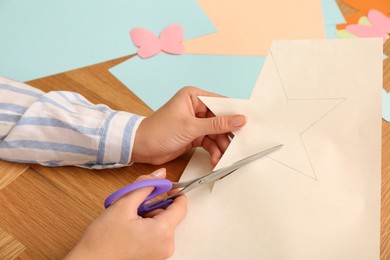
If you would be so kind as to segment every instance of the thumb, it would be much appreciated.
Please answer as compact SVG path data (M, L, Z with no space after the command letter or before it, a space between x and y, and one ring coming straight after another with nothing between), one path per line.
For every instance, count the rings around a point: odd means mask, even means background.
M227 133L240 129L241 127L245 125L246 121L246 117L242 115L228 115L224 116L221 116L206 118L199 119L201 123L201 127L198 128L200 132L199 134L202 135L220 134Z
M137 215L137 210L140 205L152 191L153 191L154 187L144 187L146 188L141 188L133 191L120 198L119 199L113 206L118 205L118 207L123 207L130 212L135 213L133 214ZM166 174L166 168L162 168L155 171L148 175L142 175L137 178L135 182L151 179L160 178L165 178Z

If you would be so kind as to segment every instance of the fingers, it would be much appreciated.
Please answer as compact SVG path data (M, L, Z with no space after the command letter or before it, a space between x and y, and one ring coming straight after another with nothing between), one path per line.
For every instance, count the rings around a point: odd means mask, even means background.
M218 162L220 158L221 158L223 153L220 149L216 142L207 136L203 139L202 146L210 155L210 160L212 165L215 166Z
M149 194L153 191L154 187L146 187L148 188L143 188L135 190L129 193L122 197L111 206L114 207L122 207L124 208L134 216L136 216L139 205L144 201ZM136 179L136 183L138 181L156 178L165 178L166 174L166 168L162 168L155 171L148 175L144 175L140 176Z
M171 205L165 210L154 216L153 218L159 221L165 222L168 226L170 228L175 228L181 223L185 216L187 212L187 202L186 198L184 195L177 197Z
M216 142L222 153L224 153L228 147L230 143L230 140L227 134L222 134L218 135L210 136L210 138L214 140Z
M211 135L203 136L199 138L198 138L192 143L193 147L201 147L205 149L210 155L210 160L212 165L215 166L219 161L223 154L227 149L231 141L230 141L229 137L231 133L226 133L228 134Z
M246 120L245 116L241 115L228 115L226 116L222 116L207 118L195 119L199 121L198 124L198 136L216 134L228 133L239 129L246 124Z
M146 213L143 217L149 218L153 218L157 215L162 213L162 212L166 210L167 209L156 209L152 211ZM176 190L171 190L167 192L167 195L170 196L180 191L180 189L174 189Z
M240 128L246 123L246 118L242 115L232 115L216 117L199 98L199 96L224 97L224 96L214 93L202 90L198 88L192 87L184 87L180 92L190 97L193 109L196 117L199 118L204 118L204 128L201 129L200 135L218 134L231 132Z

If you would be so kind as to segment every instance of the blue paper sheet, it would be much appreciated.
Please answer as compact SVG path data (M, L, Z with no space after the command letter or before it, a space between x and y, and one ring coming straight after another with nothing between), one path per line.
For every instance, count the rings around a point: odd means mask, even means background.
M382 97L382 115L383 119L389 122L390 122L390 92L386 92L383 88Z
M129 36L130 29L134 27L144 27L158 34L166 26L172 23L179 23L185 28L185 39L192 38L214 32L214 27L195 0L117 0L113 1L101 0L41 0L37 1L29 0L0 0L0 31L1 35L0 48L0 74L21 81L29 80L101 62L135 53L136 49Z
M110 72L116 77L151 108L156 110L167 101L181 88L185 86L194 86L216 93L235 98L249 98L253 87L257 79L265 58L261 56L236 56L214 55L189 55L191 54L177 56L165 54L161 54L149 59L142 59L136 56L111 69Z
M338 39L338 38L336 34L337 30L336 25L325 25L325 30L326 38L329 39Z
M337 38L336 33L337 29L336 28L336 24L341 24L345 23L345 20L335 0L321 0L322 11L324 22L326 38L329 39L335 39Z
M330 25L334 25L338 24L345 23L345 21L344 17L339 8L335 0L321 0L322 12L324 20L324 24L325 26Z

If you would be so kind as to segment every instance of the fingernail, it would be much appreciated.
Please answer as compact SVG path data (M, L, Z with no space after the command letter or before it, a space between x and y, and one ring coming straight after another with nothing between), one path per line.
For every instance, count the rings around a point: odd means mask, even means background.
M246 122L246 120L245 116L240 115L232 117L231 121L231 125L234 127L239 127L243 126Z
M151 173L152 176L153 174L153 176L158 178L163 177L166 171L166 170L165 168L161 168Z

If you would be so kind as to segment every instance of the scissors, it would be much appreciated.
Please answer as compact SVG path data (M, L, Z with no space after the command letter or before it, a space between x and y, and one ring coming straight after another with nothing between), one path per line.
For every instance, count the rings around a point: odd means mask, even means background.
M154 187L154 189L141 204L138 209L138 215L142 216L151 211L157 209L165 209L173 203L174 199L182 195L187 192L207 183L212 183L232 173L241 167L254 161L264 156L281 148L283 145L280 144L264 151L257 153L235 162L228 166L208 173L198 178L183 182L172 182L166 179L152 179L136 182L126 186L114 192L105 200L104 205L106 209L115 201L132 191L147 187ZM171 190L175 190L178 189L177 192L169 196L147 203L150 200Z

